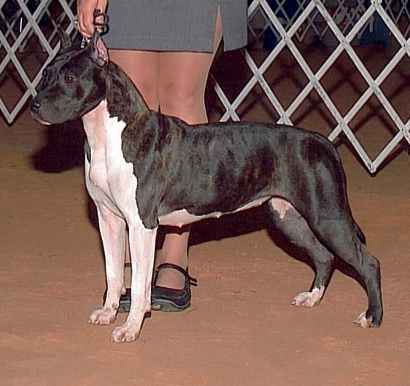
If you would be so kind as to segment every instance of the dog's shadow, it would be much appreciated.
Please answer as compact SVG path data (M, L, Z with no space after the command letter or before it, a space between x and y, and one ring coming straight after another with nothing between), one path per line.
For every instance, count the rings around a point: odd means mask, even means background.
M32 165L37 170L49 173L59 173L77 167L82 166L84 162L84 139L85 137L81 121L79 120L65 123L66 124L48 126L46 131L45 146L40 149L31 156Z

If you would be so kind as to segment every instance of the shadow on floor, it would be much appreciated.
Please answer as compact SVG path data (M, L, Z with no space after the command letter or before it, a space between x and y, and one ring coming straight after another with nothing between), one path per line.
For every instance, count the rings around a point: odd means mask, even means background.
M63 124L50 126L46 132L45 146L32 155L32 164L35 169L49 173L59 173L82 165L84 161L84 152L83 148L84 140L84 136L81 121L74 121Z

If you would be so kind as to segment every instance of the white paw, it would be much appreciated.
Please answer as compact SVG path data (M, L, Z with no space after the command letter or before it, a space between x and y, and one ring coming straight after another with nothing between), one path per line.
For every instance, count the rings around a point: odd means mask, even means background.
M325 288L323 286L319 288L315 288L310 292L304 292L300 293L293 299L292 304L293 305L297 306L312 307L320 303L321 298L322 298Z
M139 334L139 328L131 327L126 323L121 326L115 328L112 333L112 338L115 343L119 343L130 342L134 341L138 338Z
M116 316L117 310L110 308L99 308L92 312L92 313L89 318L89 323L92 324L103 325L107 325L111 323L115 320Z
M370 317L368 320L366 317L366 312L364 312L360 314L357 319L353 321L354 324L363 328L369 328L373 326L372 318Z

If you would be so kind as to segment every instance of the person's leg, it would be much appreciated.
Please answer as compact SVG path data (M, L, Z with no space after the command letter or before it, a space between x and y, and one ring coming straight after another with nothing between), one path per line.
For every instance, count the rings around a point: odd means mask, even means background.
M159 62L159 81L158 88L160 109L163 114L177 117L191 124L203 123L207 122L207 116L204 98L206 85L210 68L222 36L222 25L218 16L214 41L214 53L176 52L161 52ZM157 259L157 265L166 262L175 264L186 270L188 263L188 253L189 227L177 228L168 227L162 250ZM164 268L160 271L155 285L171 288L182 289L185 283L185 278L178 270Z
M163 96L161 103L161 111L165 114L177 116L191 123L198 123L207 121L204 103L204 92L209 69L212 59L212 54L184 53L164 53L144 51L110 50L110 59L121 67L135 84L143 96L150 109L157 111L160 103L159 94L161 89ZM168 226L165 230L166 234L162 252L158 258L159 264L166 261L180 266L185 269L187 265L187 252L189 233L189 228L177 229ZM160 273L156 284L178 289L184 287L184 276L177 271L168 269ZM160 83L160 62L163 68L162 75L166 79ZM186 82L182 80L184 74L188 76ZM129 261L129 252L127 247L127 256L125 260Z
M220 17L218 15L214 41L214 53L161 52L117 50L110 50L110 59L121 67L134 82L143 96L150 109L157 110L161 105L161 111L165 114L176 116L192 124L207 121L204 99L205 89L210 67L212 63L216 50L221 40L222 28ZM185 269L188 265L187 252L189 233L189 228L178 229L169 228L164 243L159 261L173 263ZM175 270L164 270L158 278L157 284L174 288L184 288L184 277Z
M150 109L158 111L159 103L158 87L159 75L159 52L129 50L117 50L111 49L109 52L110 59L121 67L135 84Z
M193 124L207 121L204 99L205 88L209 70L214 54L202 53L163 53L146 51L110 50L110 59L121 67L136 85L150 109L157 110L160 104L162 113L177 116ZM158 265L166 261L187 269L187 253L189 234L189 226L182 229L167 227L165 230L166 234L162 252L158 258ZM178 289L184 287L184 278L182 274L172 269L164 269L158 277L157 284ZM129 262L129 252L127 247L127 255L125 261ZM159 96L160 92L163 96L160 102Z
M109 52L110 60L116 63L123 69L138 88L149 108L157 111L159 106L158 90L159 70L159 56L157 52L130 50L117 50L111 49ZM124 260L126 264L130 264L130 255L128 238L127 236L125 249L126 253L125 260ZM121 293L125 294L125 287ZM127 310L127 305L124 305L124 309Z

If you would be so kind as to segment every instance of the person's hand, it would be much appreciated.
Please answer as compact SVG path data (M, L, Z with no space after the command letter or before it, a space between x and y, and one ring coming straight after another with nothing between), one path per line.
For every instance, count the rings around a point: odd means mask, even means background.
M103 12L105 12L107 5L107 0L77 0L77 9L78 27L79 31L84 37L89 38L92 36L95 29L94 20L94 11L97 9Z

